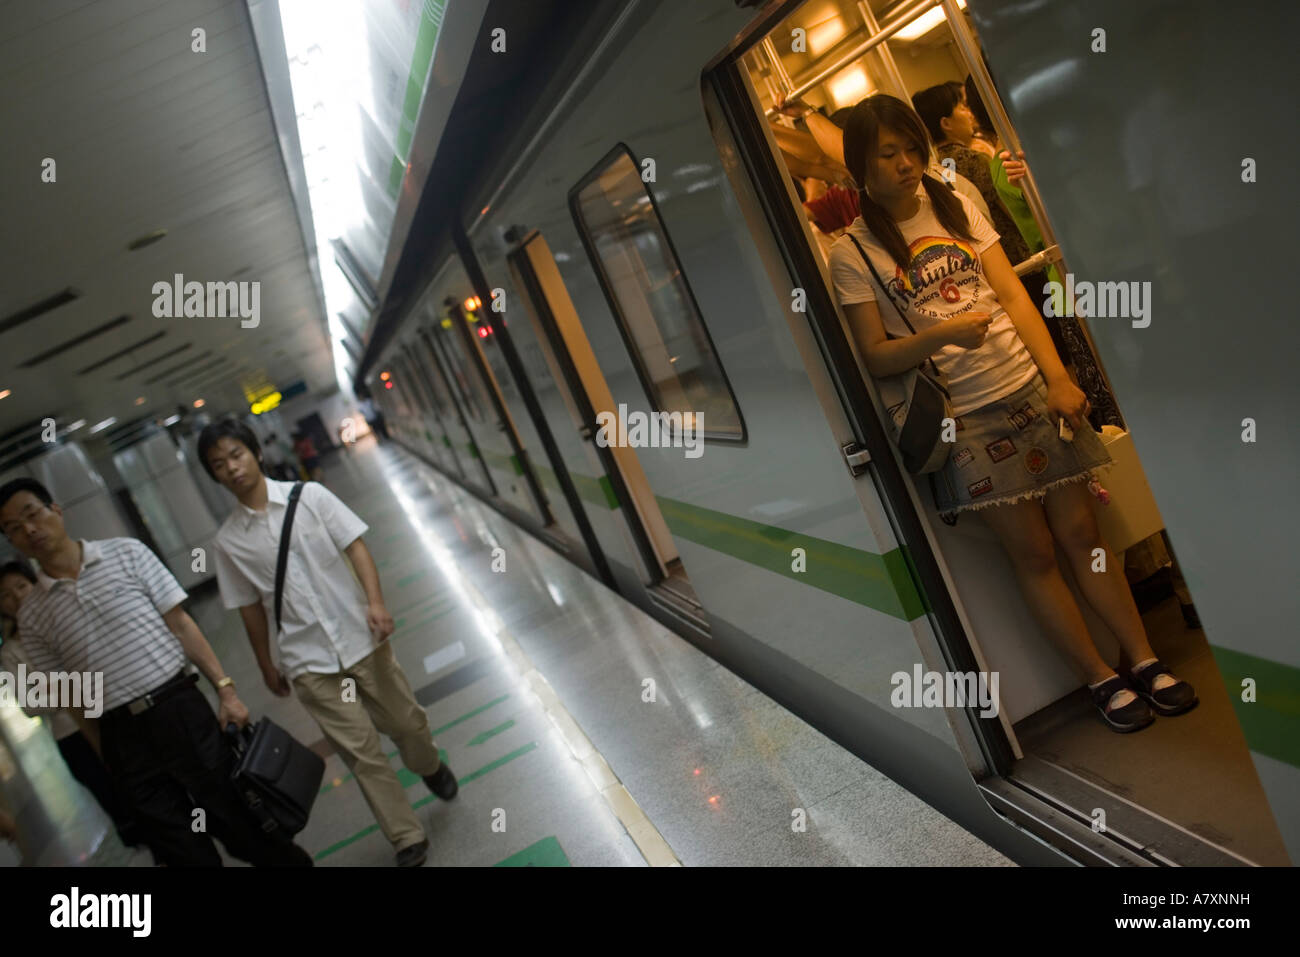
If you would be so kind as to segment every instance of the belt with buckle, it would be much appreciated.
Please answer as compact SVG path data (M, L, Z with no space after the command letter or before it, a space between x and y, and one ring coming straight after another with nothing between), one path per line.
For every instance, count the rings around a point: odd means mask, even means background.
M128 714L134 716L144 713L176 693L196 683L199 677L197 673L186 674L182 673L150 692L112 710L108 713Z

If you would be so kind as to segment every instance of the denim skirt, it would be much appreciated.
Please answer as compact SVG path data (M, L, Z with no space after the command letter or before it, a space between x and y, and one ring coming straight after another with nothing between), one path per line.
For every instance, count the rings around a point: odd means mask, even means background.
M1099 436L1085 420L1071 442L1063 441L1047 405L1047 386L1039 373L1029 383L1010 395L957 417L956 441L945 467L933 474L936 505L941 513L953 513L1042 498L1052 487L1093 478L1094 473L1113 463Z

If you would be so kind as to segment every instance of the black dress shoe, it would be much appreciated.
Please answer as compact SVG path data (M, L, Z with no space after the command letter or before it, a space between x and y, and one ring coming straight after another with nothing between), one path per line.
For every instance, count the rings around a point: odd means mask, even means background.
M443 762L434 774L422 778L431 791L442 800L450 800L457 795L459 788L458 783L453 773L447 764Z
M1175 678L1167 668L1157 660L1137 671L1131 672L1133 687L1150 705L1161 716L1171 716L1181 714L1195 707L1199 701L1193 687L1187 682L1177 678L1173 684L1156 691L1152 689L1155 678L1163 673Z
M430 845L427 839L416 844L406 847L396 853L397 867L417 867L423 865L427 857Z
M1094 703L1109 728L1120 733L1127 733L1139 730L1151 724L1154 720L1151 710L1141 697L1134 697L1132 701L1120 707L1112 707L1111 702L1117 693L1130 690L1120 675L1115 675L1096 688L1090 690Z

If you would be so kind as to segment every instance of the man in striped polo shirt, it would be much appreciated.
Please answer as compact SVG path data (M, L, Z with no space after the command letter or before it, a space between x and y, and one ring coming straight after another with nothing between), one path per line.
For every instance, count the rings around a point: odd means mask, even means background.
M181 605L187 593L144 543L130 537L78 542L67 535L61 510L41 483L22 477L0 486L0 529L19 551L40 563L37 585L18 610L18 625L31 666L40 672L102 672L104 692L101 738L103 755L122 803L133 812L158 863L169 866L221 866L222 860L207 832L217 836L232 855L259 866L312 866L311 856L287 838L265 834L243 804L230 778L234 755L219 731L228 722L245 725L249 715L202 632ZM187 657L216 686L220 700L218 717L184 670ZM196 808L202 809L207 830L195 830Z

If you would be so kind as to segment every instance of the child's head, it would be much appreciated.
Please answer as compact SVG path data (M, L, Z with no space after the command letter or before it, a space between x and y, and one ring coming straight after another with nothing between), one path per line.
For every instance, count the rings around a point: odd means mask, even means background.
M0 565L0 616L11 620L16 619L19 607L35 585L37 580L34 572L27 562L14 560Z

